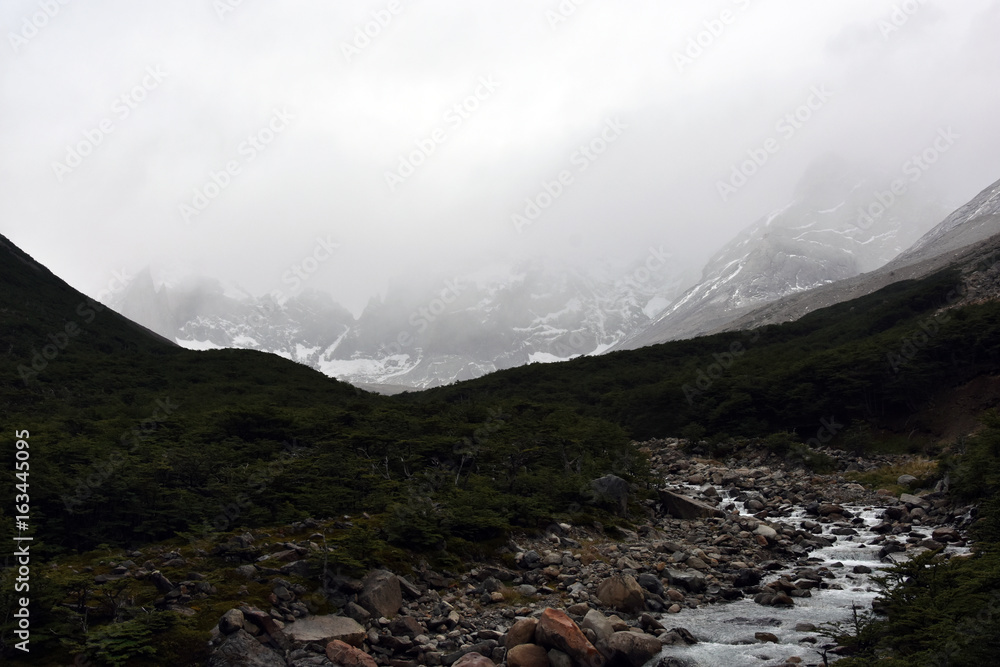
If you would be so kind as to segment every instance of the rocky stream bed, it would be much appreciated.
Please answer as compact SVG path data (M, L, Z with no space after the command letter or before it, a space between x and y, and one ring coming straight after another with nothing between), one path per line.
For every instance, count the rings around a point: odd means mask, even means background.
M658 500L646 500L638 530L604 531L601 526L551 525L542 537L511 540L506 566L484 563L463 574L434 571L418 564L409 577L378 569L361 580L328 576L322 593L341 611L336 615L312 616L304 601L317 592L291 584L280 575L294 571L299 558L318 547L316 540L267 545L288 563L280 569L243 564L237 574L272 586L271 608L236 607L225 614L213 632L211 666L301 667L326 665L411 667L416 665L537 667L678 666L819 665L837 660L838 648L818 631L823 624L850 619L853 608L870 609L875 595L870 576L880 568L933 548L955 556L967 551L964 535L972 508L955 505L944 489L896 498L847 481L841 474L819 475L781 465L761 451L723 462L694 459L682 452L676 440L643 443L661 484ZM869 469L897 462L887 457L863 461L832 451L841 469ZM597 484L608 494L628 491L609 476ZM251 545L257 538L249 534L237 539Z

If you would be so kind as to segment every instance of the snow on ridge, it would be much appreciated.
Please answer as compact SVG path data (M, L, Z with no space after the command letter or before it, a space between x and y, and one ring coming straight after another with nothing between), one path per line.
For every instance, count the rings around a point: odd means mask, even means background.
M225 347L216 344L210 341L202 341L194 339L189 340L185 339L175 338L175 342L182 347L189 350L198 351L202 351L220 349L225 349Z

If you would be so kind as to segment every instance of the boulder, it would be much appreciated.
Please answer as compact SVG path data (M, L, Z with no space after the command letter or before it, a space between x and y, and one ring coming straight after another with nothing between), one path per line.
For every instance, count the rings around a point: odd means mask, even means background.
M151 572L150 579L161 593L169 593L176 588L173 583L168 580L162 573L158 571Z
M626 516L629 491L628 483L623 479L614 475L610 474L603 477L596 479L591 482L591 487L599 500L602 500L612 505L619 516Z
M265 647L256 639L244 630L240 629L228 637L212 654L208 661L208 667L285 667L285 660L276 653ZM374 661L370 667L375 667Z
M378 667L374 659L369 655L357 648L338 640L334 640L326 646L325 651L327 658L335 665L342 667Z
M412 638L424 633L425 629L416 619L411 616L399 616L391 622L388 628L391 634L395 636L406 636Z
M639 576L637 581L641 587L650 592L662 596L664 593L664 588L660 578L653 574L647 573L642 573Z
M548 651L548 656L551 667L573 667L572 659L565 653L556 649L552 649Z
M642 588L631 575L614 575L601 583L597 590L597 596L603 604L616 610L631 613L645 610L645 596Z
M582 629L590 629L595 633L598 642L606 642L614 633L614 629L610 620L599 611L591 609L585 616L581 624Z
M781 643L778 637L772 633L764 632L755 632L755 639L761 642L766 643Z
M350 617L330 615L327 616L310 616L289 624L285 628L285 634L297 642L326 644L338 640L356 647L360 647L366 638L366 629Z
M520 644L509 650L506 655L506 660L508 667L550 667L550 661L546 649L536 644Z
M626 667L640 667L657 655L662 647L660 640L656 637L642 633L621 631L615 633L607 642L606 647L611 665Z
M541 614L536 631L536 639L537 643L547 648L553 648L568 654L579 667L604 667L605 661L601 653L593 646L580 629L563 611L547 608Z
M665 512L676 518L684 520L693 520L701 518L724 517L725 513L709 505L667 490L662 489L658 491L661 504Z
M274 646L284 649L289 645L287 637L269 613L255 608L243 608L241 610L246 621L259 628L267 637ZM260 635L259 638L260 642L264 640Z
M923 497L910 494L904 493L900 495L900 501L904 503L924 507L928 506L930 504Z
M704 575L696 571L689 570L679 571L681 570L666 569L665 572L671 586L680 587L691 593L697 594L705 591L707 587L707 579Z
M244 620L244 614L238 609L231 609L223 615L219 622L219 629L224 635L229 635L234 633L243 628Z
M764 524L760 524L754 531L756 535L762 536L769 540L773 540L777 538L778 534L776 530Z
M396 615L403 604L401 588L397 576L387 570L373 570L362 582L363 587L358 599L359 604L377 618L382 617L390 618Z
M509 650L518 645L533 643L538 623L538 619L534 618L525 618L515 622L513 626L508 630L505 647Z
M898 477L897 482L898 486L911 487L919 481L914 475L905 474Z
M479 653L474 651L466 654L453 663L452 667L495 667L495 663L490 659Z

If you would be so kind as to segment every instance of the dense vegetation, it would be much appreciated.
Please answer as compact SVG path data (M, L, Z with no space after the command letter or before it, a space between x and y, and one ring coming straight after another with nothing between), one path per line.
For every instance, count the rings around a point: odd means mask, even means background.
M393 546L419 550L443 559L488 548L514 527L530 529L559 518L616 521L591 490L590 480L611 472L643 487L650 483L645 462L630 440L685 434L720 443L728 436L771 436L765 441L790 452L796 441L837 442L864 449L869 428L892 428L943 389L1000 369L1000 304L991 303L938 312L953 300L960 281L955 271L897 284L867 297L811 314L797 322L751 332L719 335L553 365L531 365L433 391L390 397L368 394L276 356L236 350L196 353L179 349L81 296L14 248L0 266L0 350L0 411L5 419L1 458L14 461L14 431L29 430L31 519L35 562L100 547L129 547L177 536L189 541L254 526L285 524L311 516L369 515L349 537L342 565L365 565L364 558L389 558ZM137 622L106 642L130 642L154 630ZM11 544L12 506L0 503L0 540ZM6 490L18 483L11 465L2 467ZM909 419L908 430L923 428L919 417Z
M881 598L878 615L871 612L861 613L851 626L833 634L856 651L851 659L838 663L848 667L877 664L888 666L937 666L972 667L991 663L1000 649L1000 473L1000 415L994 412L985 419L986 427L965 443L966 453L954 468L955 492L969 500L983 503L973 531L977 540L972 557L942 561L930 553L896 567L880 580Z

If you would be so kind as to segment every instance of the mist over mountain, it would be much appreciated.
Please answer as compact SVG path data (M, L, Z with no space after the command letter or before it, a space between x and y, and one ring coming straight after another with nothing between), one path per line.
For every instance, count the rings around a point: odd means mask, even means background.
M877 269L896 257L947 213L930 192L914 188L874 219L870 214L884 179L831 155L815 163L804 175L791 202L747 227L713 256L703 270L702 279L656 319L616 348L629 349L708 333L754 309L788 295L803 292Z
M236 347L267 351L310 366L326 374L362 386L422 388L478 377L493 371L536 362L552 362L605 351L651 320L689 284L691 277L680 270L671 254L663 248L650 248L646 256L624 266L609 261L580 268L527 259L508 266L494 265L467 274L447 274L436 278L402 277L391 281L385 295L374 297L357 319L325 293L307 288L292 296L256 295L215 280L193 278L157 284L150 269L142 272L115 299L114 306L137 321L190 349Z

